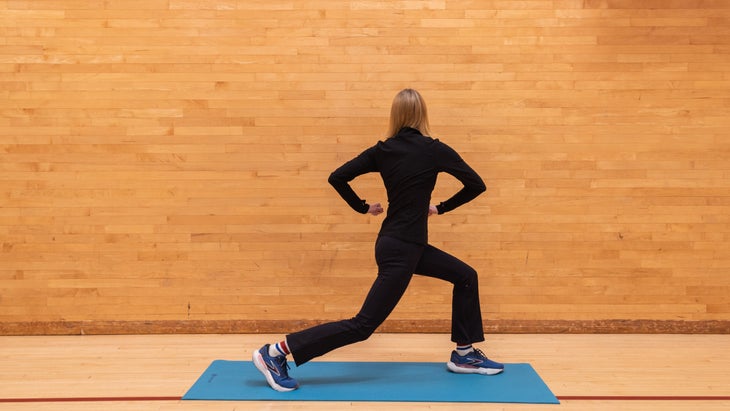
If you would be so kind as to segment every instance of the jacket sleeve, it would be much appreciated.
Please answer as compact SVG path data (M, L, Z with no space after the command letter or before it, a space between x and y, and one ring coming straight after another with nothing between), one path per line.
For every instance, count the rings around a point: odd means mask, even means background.
M375 154L375 147L371 147L353 159L347 162L330 174L328 181L351 208L358 212L363 214L367 213L369 209L369 205L355 193L349 183L351 181L358 176L367 173L377 171L374 154Z
M442 202L436 206L439 215L450 211L472 200L485 191L486 191L486 185L478 174L461 158L457 152L444 143L436 142L440 145L437 157L439 166L439 170L448 173L457 179L463 184L463 188L448 199Z

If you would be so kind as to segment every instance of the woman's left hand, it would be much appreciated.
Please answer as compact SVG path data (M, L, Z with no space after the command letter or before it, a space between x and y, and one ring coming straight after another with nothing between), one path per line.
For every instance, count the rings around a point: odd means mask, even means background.
M376 216L380 214L384 211L380 203L376 203L374 204L370 204L369 207L368 213L372 215Z

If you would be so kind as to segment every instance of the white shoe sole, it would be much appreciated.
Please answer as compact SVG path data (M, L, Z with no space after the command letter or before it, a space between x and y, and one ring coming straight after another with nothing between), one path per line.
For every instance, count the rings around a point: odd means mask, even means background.
M466 368L457 366L454 362L448 361L447 366L448 370L455 373L466 374L496 375L504 371L503 369L489 368L477 367L479 368Z
M276 383L273 378L265 363L261 354L256 350L252 353L252 359L254 364L259 371L265 376L267 382L270 386L273 389L280 392L287 392L292 391L296 388L290 388L284 387Z

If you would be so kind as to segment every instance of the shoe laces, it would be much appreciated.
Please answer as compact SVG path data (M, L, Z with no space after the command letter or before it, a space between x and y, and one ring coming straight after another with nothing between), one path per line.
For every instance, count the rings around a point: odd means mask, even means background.
M474 348L474 355L480 358L481 359L487 360L488 359L484 352L478 348Z

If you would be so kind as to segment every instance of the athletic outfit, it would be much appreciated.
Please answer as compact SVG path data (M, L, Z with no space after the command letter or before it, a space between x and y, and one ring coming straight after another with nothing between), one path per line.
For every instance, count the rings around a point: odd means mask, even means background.
M446 172L463 183L463 188L450 198L436 206L439 214L446 213L475 198L487 189L480 176L451 148L437 139L424 136L416 129L405 127L394 136L371 147L333 172L328 181L353 210L363 214L369 212L369 204L354 192L349 182L358 176L372 172L379 172L386 188L388 201L387 213L375 244L375 256L378 267L378 274L359 312L353 318L319 325L287 335L286 342L296 364L301 365L312 359L343 346L367 339L391 313L404 293L414 273L444 280L453 283L451 340L464 345L484 341L477 273L473 268L456 258L428 244L428 212L438 173ZM470 369L479 366L474 358L484 355L478 352L465 362L467 371L451 370L457 372L478 372ZM459 365L459 356L454 352L450 362ZM501 367L499 363L492 363L492 367Z

